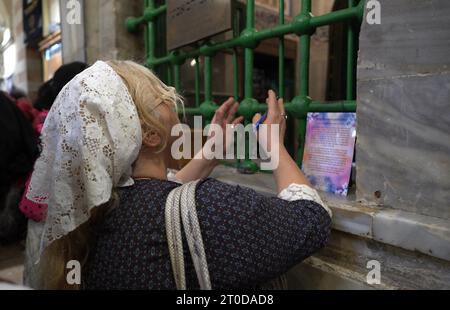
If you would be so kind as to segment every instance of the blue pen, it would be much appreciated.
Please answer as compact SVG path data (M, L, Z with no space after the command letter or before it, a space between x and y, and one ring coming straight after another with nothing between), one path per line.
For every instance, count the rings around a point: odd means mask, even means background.
M256 132L257 131L258 131L260 126L264 123L267 118L268 114L269 113L265 113L256 123L254 128Z

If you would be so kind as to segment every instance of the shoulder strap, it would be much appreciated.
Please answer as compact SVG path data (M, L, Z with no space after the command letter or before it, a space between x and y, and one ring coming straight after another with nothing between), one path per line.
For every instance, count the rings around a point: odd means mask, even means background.
M186 290L185 270L181 229L181 221L182 221L185 234L194 266L201 289L211 289L211 285L205 251L196 209L195 196L196 187L199 181L195 181L183 185L171 191L166 201L165 212L166 228L166 232L173 273L175 278L177 289Z
M166 201L165 210L166 232L171 262L173 272L177 289L182 290L186 290L185 268L181 227L182 222L193 263L201 289L206 290L211 290L211 285L206 256L199 223L196 209L195 194L196 187L199 181L194 181L176 188L170 192ZM260 288L273 290L284 289L288 288L286 275L283 275L265 284Z

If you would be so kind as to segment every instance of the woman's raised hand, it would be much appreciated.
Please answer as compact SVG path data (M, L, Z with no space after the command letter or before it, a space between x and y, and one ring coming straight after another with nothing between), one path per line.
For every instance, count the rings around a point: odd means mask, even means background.
M211 124L215 124L220 126L222 130L223 134L223 148L224 152L226 151L230 138L227 137L227 125L236 125L242 122L245 119L242 117L235 117L237 111L239 107L239 103L234 100L234 98L230 98L222 104L216 112L212 120ZM211 136L212 137L214 136L214 132Z
M266 101L268 107L267 118L262 124L267 125L267 130L262 130L258 132L258 139L261 145L267 146L270 150L273 143L279 143L280 147L284 146L284 139L286 128L286 114L283 99L277 99L276 93L272 90L268 90L268 97ZM276 138L277 141L272 141L274 137L271 135L271 131L277 129L273 125L277 125L279 129L279 133ZM261 119L262 115L258 112L253 118L253 124L255 124Z

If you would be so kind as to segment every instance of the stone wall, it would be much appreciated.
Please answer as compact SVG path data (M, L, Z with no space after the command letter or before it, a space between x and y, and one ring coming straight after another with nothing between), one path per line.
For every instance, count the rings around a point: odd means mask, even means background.
M381 25L373 25L363 24L360 41L360 52L358 68L358 138L356 154L357 158L357 184L358 198L376 201L386 206L407 211L450 220L450 17L450 2L446 0L425 0L421 1L399 0L379 0L381 4Z
M131 34L126 31L125 24L126 18L130 16L140 16L143 11L143 1L137 0L131 0L127 1L119 0L101 0L97 1L85 1L85 24L86 42L87 62L92 63L97 60L122 59L131 59L142 63L144 59L144 40L143 33Z

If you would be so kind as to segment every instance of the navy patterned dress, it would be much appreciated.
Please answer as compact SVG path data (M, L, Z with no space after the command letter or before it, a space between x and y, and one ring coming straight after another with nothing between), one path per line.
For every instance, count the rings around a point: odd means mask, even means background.
M213 289L252 289L279 276L324 246L330 233L331 218L325 209L317 203L309 200L285 201L278 198L264 196L250 189L238 186L232 186L213 179L205 179L197 186L196 193L197 210ZM135 185L119 190L120 201L119 206L109 212L102 224L96 228L96 241L83 274L82 285L84 289L176 289L166 238L164 209L166 199L170 191L180 185L170 181L150 179L136 181ZM185 238L183 242L186 267L186 284L189 289L198 289L198 283Z

